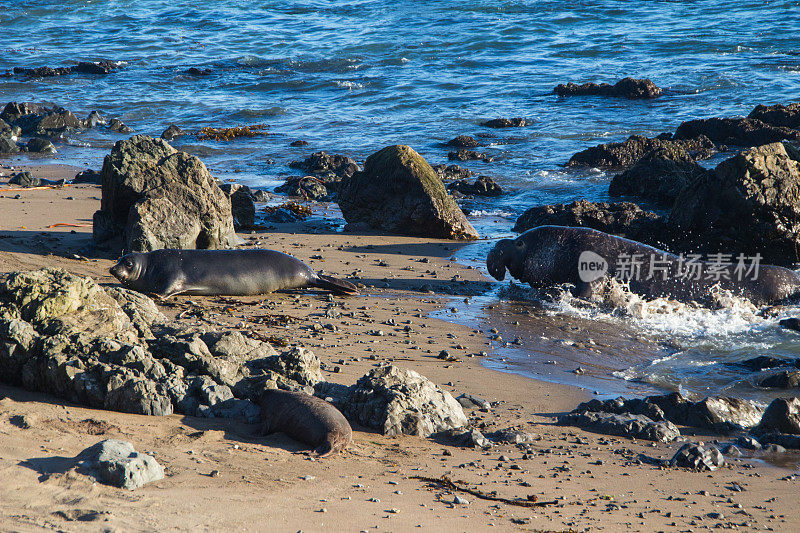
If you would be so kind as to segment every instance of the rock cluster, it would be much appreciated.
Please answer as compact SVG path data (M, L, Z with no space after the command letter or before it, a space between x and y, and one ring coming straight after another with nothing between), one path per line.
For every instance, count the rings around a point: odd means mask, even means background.
M73 66L63 67L47 67L47 66L31 68L23 67L15 67L12 72L16 74L31 77L50 77L66 75L73 73L92 74L108 74L125 66L127 64L122 61L101 60L99 61L82 61Z
M388 146L367 158L364 169L343 180L339 190L338 201L344 217L348 223L364 223L370 227L395 233L453 239L477 239L478 235L461 210L446 190L440 178L424 158L408 146Z
M639 135L633 135L622 142L607 143L586 149L573 155L567 163L569 167L586 166L612 168L623 168L630 167L640 160L646 154L657 149L662 149L672 152L681 150L693 160L706 159L716 153L718 148L710 139L702 135L687 139L673 139L671 135L667 134L654 138L649 138Z
M125 249L131 251L148 251L163 248L225 248L242 242L235 234L230 199L221 189L202 162L196 157L174 149L165 140L139 135L117 143L105 160L101 171L102 193L101 209L93 215L93 234L96 242L104 243L121 235Z
M284 184L275 189L276 192L288 194L290 196L296 196L323 201L329 201L335 198L342 180L350 177L361 169L356 161L344 155L330 154L323 151L313 153L304 160L292 161L289 166L306 172L310 175L301 177L297 176L290 177Z

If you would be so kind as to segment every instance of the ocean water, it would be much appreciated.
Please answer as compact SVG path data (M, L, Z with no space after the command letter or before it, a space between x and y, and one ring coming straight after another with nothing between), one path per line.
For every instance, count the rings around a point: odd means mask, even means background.
M693 0L638 2L614 1L479 1L447 2L315 1L307 2L223 0L202 3L159 0L23 0L0 3L0 72L17 67L60 66L83 60L111 59L128 62L125 68L106 76L78 75L36 79L0 76L0 101L36 101L61 105L84 117L93 109L122 120L139 133L157 135L173 122L185 129L267 123L270 135L221 144L185 138L173 144L201 157L217 176L271 189L294 172L287 163L318 150L349 155L360 161L387 144L409 144L432 163L447 162L447 149L440 144L461 133L479 137L496 162L464 162L463 166L492 177L511 192L503 198L467 204L476 227L487 237L508 236L515 217L530 206L580 199L606 200L610 175L597 169L569 170L562 166L575 151L603 142L619 141L632 134L652 135L673 130L684 120L712 116L747 115L756 104L789 103L800 96L800 2ZM765 353L789 357L797 351L794 334L777 329L777 319L742 310L664 313L619 319L601 312L589 317L566 302L552 312L612 328L631 327L673 347L668 358L654 362L649 352L625 367L604 369L607 379L616 383L646 382L691 391L740 389L741 376L719 362ZM555 85L571 81L613 82L625 76L646 77L667 90L664 96L647 102L595 97L560 98L551 93ZM128 136L99 129L76 133L58 144L59 161L97 168L115 141ZM498 117L524 117L533 122L528 127L494 130L478 126L481 121ZM481 262L491 241L465 248L462 260ZM188 76L189 67L211 70L207 76ZM295 149L288 144L299 138L311 143Z

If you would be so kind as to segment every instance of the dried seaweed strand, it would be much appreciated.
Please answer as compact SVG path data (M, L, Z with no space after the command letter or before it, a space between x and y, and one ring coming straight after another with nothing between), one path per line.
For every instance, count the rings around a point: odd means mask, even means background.
M451 490L464 492L484 500L495 501L511 505L526 507L540 507L557 504L557 501L537 502L535 496L529 496L528 500L518 499L510 499L494 496L469 487L462 486L458 484L466 484L466 482L457 480L455 482L446 476L442 476L439 478L434 478L423 476L415 476L410 479L417 479L428 482L438 484Z

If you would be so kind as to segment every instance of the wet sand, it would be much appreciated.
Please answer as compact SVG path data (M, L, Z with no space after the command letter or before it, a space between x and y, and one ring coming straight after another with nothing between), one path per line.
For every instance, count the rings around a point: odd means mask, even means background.
M800 514L795 503L798 485L790 469L742 458L711 474L636 464L637 453L669 458L681 443L666 445L605 436L553 425L554 417L592 396L588 391L485 368L482 350L496 358L486 323L478 329L436 318L457 299L474 298L490 280L450 260L461 244L438 240L386 235L339 233L319 217L302 224L275 224L275 229L241 234L251 244L285 251L332 275L346 277L354 273L366 287L360 297L334 299L338 316L325 316L330 303L325 292L301 291L248 298L176 297L161 308L173 318L184 309L202 309L202 317L187 318L217 329L254 331L308 347L323 360L326 380L349 385L382 361L418 371L455 395L469 393L493 402L491 412L466 410L472 422L484 432L513 427L538 435L526 457L515 445L500 445L486 451L454 447L419 437L386 437L356 426L353 446L341 456L313 461L299 444L282 435L252 438L255 426L229 420L213 420L184 416L150 417L82 408L45 395L2 385L0 391L0 522L2 529L25 531L165 530L348 531L455 531L516 530L695 531L719 526L747 530L791 531L800 528ZM99 207L100 187L88 185L43 190L9 191L4 176L0 180L0 272L55 266L115 286L107 270L115 258L89 256L92 213ZM103 438L131 440L137 450L153 454L166 468L167 478L130 492L101 485L66 469L67 460ZM455 493L413 478L445 476L468 481L476 489L508 498L534 496L556 504L538 508L522 508L459 494L468 504L453 504ZM78 169L52 166L31 168L36 177L71 178ZM294 317L287 325L268 326L257 322L268 313ZM580 341L555 325L545 336ZM448 363L436 357L444 349L461 361ZM518 349L538 349L529 338ZM569 350L592 349L592 345L572 345ZM700 434L691 440L714 439Z

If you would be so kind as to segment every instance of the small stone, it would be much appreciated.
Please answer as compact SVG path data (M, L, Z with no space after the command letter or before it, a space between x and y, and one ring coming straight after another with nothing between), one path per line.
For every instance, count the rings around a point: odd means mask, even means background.
M453 503L459 505L467 505L471 502L457 495L454 498Z

